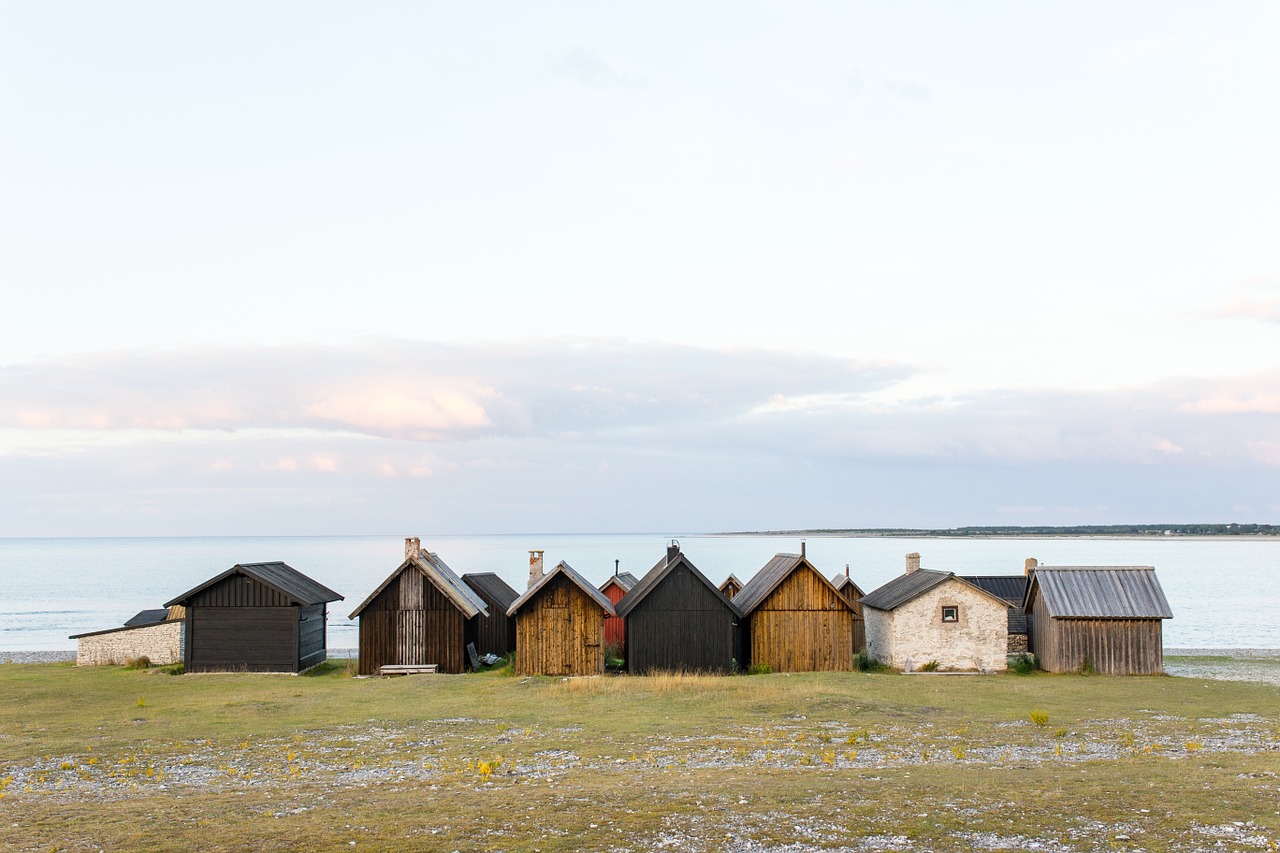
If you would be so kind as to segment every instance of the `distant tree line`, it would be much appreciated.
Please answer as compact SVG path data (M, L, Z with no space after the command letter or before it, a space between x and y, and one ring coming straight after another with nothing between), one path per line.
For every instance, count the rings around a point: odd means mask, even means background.
M876 528L840 529L814 529L783 531L757 531L776 535L815 534L860 534L884 536L982 537L987 536L1094 536L1117 535L1174 535L1197 536L1246 535L1280 535L1280 525L1262 524L1201 524L1091 525L1061 526L970 526L946 529Z

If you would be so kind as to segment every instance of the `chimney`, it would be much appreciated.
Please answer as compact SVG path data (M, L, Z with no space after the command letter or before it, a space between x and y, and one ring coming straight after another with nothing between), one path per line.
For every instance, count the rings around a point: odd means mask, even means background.
M848 578L850 577L850 569L849 564L846 564L845 571L845 577Z
M615 577L619 576L620 570L620 560L615 558Z
M1038 562L1036 558L1026 558L1024 566L1024 574L1028 576L1037 568Z
M806 559L806 540L801 541L800 555L802 559Z
M671 541L667 548L667 555L666 560L668 566L680 555L680 546L677 540L671 540Z
M920 568L921 555L916 552L906 554L906 564L905 573L910 574L919 570Z
M406 537L405 542L405 559L417 556L421 550L420 538L416 537Z
M530 550L529 567L529 578L528 587L531 588L544 576L543 567L543 557L544 551L540 550Z

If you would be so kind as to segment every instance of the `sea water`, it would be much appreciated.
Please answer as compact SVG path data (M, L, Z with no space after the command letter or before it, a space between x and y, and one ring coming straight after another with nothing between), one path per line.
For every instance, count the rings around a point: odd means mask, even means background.
M357 623L347 617L403 560L403 536L344 536L334 537L105 538L0 539L0 651L75 649L68 635L120 626L140 610L156 608L238 563L281 560L346 597L329 605L328 647L349 648L357 646ZM905 553L919 551L923 567L965 574L1021 574L1027 556L1047 565L1154 565L1175 617L1164 624L1165 647L1280 649L1280 539L1158 537L1125 539L1084 538L1002 539L807 537L807 557L826 575L844 574L846 565L858 586L867 593L903 572ZM663 557L669 540L677 539L687 557L717 585L732 572L745 582L777 552L799 552L799 536L684 534L653 534L604 534L422 535L423 546L436 553L458 573L495 572L519 592L527 586L529 549L544 550L547 569L564 560L595 583L602 583L616 568L641 576Z

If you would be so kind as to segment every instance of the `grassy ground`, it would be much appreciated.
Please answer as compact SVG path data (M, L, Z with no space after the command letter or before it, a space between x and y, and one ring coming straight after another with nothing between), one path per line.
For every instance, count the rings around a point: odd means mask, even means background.
M1194 679L1049 676L948 677L850 674L521 680L496 674L352 680L338 664L312 676L187 675L62 665L0 665L0 850L632 850L975 849L1108 850L1280 850L1280 689L1270 685Z

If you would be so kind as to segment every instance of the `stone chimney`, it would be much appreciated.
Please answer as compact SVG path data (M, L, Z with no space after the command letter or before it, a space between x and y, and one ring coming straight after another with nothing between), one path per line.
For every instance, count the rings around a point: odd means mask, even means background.
M1024 574L1028 576L1037 568L1038 562L1036 558L1026 558L1024 566Z
M680 546L678 542L673 539L667 548L667 555L666 560L668 566L680 555Z
M905 560L906 562L905 573L910 574L919 570L920 568L921 555L917 552L907 553Z
M543 567L543 559L544 551L540 550L530 550L529 567L529 577L528 588L532 588L537 582L541 580L544 574Z
M406 537L405 542L405 559L417 556L421 550L420 538L416 537Z

